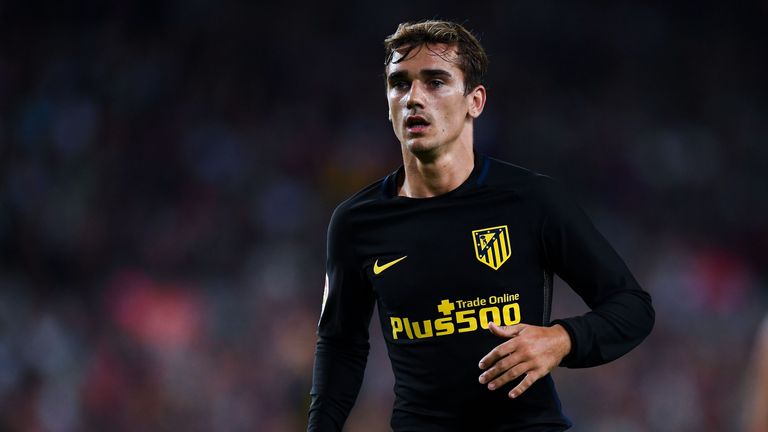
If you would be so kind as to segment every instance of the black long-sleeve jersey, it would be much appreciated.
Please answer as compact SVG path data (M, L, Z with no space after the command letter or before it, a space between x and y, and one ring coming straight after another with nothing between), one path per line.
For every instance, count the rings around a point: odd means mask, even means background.
M572 339L572 352L561 361L567 367L590 367L616 359L638 345L649 333L655 320L650 296L641 289L627 267L574 201L550 178L486 156L476 155L474 168L469 178L454 191L431 198L413 199L396 195L397 179L403 175L403 168L366 188L338 206L329 224L326 291L318 331L308 431L340 431L360 389L368 352L368 329L374 304L378 305L380 320L395 378L395 402L390 426L396 431L560 431L571 427L563 412L550 375L542 378L515 400L506 395L520 378L492 392L478 382L480 359L504 340L487 331L490 320L502 325L521 323L543 326L561 323ZM592 310L584 315L550 322L553 273L558 275L575 290Z

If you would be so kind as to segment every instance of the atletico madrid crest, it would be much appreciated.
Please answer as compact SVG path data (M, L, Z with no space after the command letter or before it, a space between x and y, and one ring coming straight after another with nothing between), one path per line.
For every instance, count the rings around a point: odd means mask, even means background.
M474 246L477 259L497 271L507 260L511 255L511 250L508 229L507 225L488 228L484 228L472 231Z

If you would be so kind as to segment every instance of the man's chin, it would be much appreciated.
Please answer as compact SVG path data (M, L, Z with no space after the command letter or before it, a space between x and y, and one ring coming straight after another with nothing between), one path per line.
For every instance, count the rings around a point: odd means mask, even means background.
M429 142L422 138L413 138L406 141L406 149L421 161L424 162L428 162L436 159L438 152L438 146L433 143Z

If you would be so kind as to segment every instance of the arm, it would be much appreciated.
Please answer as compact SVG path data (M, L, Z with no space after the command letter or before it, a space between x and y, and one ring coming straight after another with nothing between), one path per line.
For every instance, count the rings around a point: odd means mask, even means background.
M596 229L581 208L550 179L542 178L541 192L545 214L541 229L542 243L547 265L567 283L585 302L591 310L585 315L556 320L551 323L561 325L570 335L572 343L570 352L562 361L561 365L572 368L596 366L613 360L627 353L641 342L651 331L655 318L650 295L642 290L622 260L605 239Z
M541 243L547 267L561 276L582 298L592 310L585 315L553 321L549 327L521 324L510 326L488 325L493 334L507 340L491 351L480 361L479 368L485 370L479 377L479 382L494 390L519 377L524 376L520 383L508 393L511 398L518 397L536 381L545 376L558 365L573 367L586 367L598 365L620 357L641 342L649 334L654 322L654 313L649 295L641 289L621 259L594 227L582 210L555 186L552 180L542 176L537 194L542 200L543 220L541 227Z
M327 276L326 291L318 331L309 414L308 431L341 431L361 386L369 348L368 329L374 303L373 293L363 277L350 246L344 212L337 208L332 218L328 229Z

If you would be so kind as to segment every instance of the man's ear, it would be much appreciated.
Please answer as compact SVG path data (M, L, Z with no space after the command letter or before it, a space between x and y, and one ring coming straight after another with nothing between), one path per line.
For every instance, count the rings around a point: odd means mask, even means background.
M478 85L467 95L469 104L469 115L473 118L478 118L483 111L486 100L486 88L482 85Z

